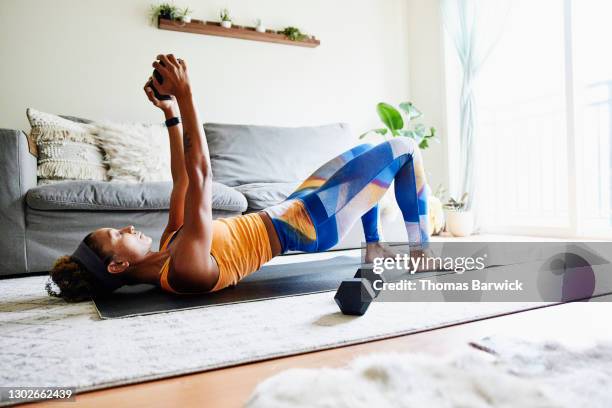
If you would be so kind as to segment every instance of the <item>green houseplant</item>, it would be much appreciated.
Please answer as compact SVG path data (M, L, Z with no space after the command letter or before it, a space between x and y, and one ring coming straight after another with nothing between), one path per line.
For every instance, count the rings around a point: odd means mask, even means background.
M386 138L389 134L393 137L403 136L412 138L417 142L420 149L426 149L429 145L430 141L437 141L436 134L436 129L433 127L426 128L422 123L413 123L413 120L420 118L423 114L410 102L404 102L399 104L399 110L387 103L382 102L377 105L377 112L381 120L385 127L381 128L373 129L361 135L359 138L363 138L372 132L381 135Z
M161 18L173 20L179 20L184 14L188 9L182 10L176 6L172 4L168 3L162 3L157 5L151 5L151 22L154 23L156 22L158 18Z
M451 197L449 199L443 207L445 209L446 229L454 236L462 237L471 235L474 227L474 217L472 211L467 209L468 198L469 196L467 192L465 192L458 201Z
M186 7L180 11L180 15L179 18L182 22L187 23L191 22L191 14L194 12L188 7Z
M259 18L255 20L255 30L262 33L266 32L266 28L264 24L263 23L262 19Z
M299 28L291 26L287 27L278 33L285 35L289 40L294 41L302 41L309 37L308 36L301 32Z
M222 9L220 12L221 26L225 28L231 28L232 24L232 19L230 16L228 9Z
M454 198L450 197L446 204L444 204L444 209L454 211L462 211L466 208L467 204L468 194L467 192L463 194L459 200L455 200Z

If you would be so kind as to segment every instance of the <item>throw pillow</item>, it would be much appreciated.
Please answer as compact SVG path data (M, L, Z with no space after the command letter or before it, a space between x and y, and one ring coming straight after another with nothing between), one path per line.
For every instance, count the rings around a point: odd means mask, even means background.
M245 184L269 182L282 183L302 181L315 170L330 159L354 146L355 138L346 124L339 123L321 126L297 127L286 127L205 123L204 128L209 147L212 170L215 180L232 187Z
M93 122L96 129L96 140L105 153L104 161L108 167L108 175L110 181L133 182L164 181L172 181L170 166L170 151L167 130L163 124L123 123L105 122Z
M71 121L52 114L41 112L28 107L26 113L31 126L29 138L36 146L38 159L37 172L39 184L43 184L54 181L69 180L107 180L107 172L103 160L103 153L97 145L94 135L95 128L89 125Z

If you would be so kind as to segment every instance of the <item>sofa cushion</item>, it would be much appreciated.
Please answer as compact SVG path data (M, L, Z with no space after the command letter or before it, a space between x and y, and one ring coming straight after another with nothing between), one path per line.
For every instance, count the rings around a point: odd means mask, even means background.
M95 137L99 145L104 150L104 161L108 167L107 176L112 181L127 182L172 181L170 162L170 147L167 128L164 124L128 123L121 123L108 121L92 122L96 130Z
M95 128L90 125L71 121L55 115L38 111L29 107L26 112L31 126L29 137L36 145L38 160L37 174L40 180L107 180L107 170L103 160L103 152L97 144L95 137Z
M95 139L100 147L104 152L104 163L108 166L107 173L107 180L127 182L171 181L170 160L170 147L168 141L168 133L164 124L157 124L133 122L128 123L112 122L107 120L98 121L67 115L60 115L61 118L74 122L93 126Z
M97 182L68 181L54 184L36 187L29 190L26 197L27 204L30 208L38 210L59 210L124 211L159 210L165 210L169 209L170 196L172 188L172 182L123 183L113 182ZM244 212L247 207L246 197L234 189L217 182L213 182L212 189L212 201L213 209L237 212Z
M260 210L277 204L285 200L302 182L279 183L254 183L237 186L234 188L245 196L248 202L248 208L251 210Z
M93 126L95 139L104 153L104 163L108 166L107 173L107 180L126 182L171 181L170 158L170 148L166 127L163 123L115 122L104 120L97 121L68 115L60 115L61 118L77 123Z
M302 181L325 162L354 145L356 140L345 123L313 127L278 127L206 123L204 127L209 147L213 174L216 180L226 185L233 186L264 182L271 183Z

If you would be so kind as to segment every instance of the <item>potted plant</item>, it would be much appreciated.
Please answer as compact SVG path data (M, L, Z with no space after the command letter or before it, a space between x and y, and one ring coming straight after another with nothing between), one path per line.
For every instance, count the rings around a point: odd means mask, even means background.
M225 28L231 28L232 26L232 20L229 14L229 13L228 9L222 9L220 13L221 22L221 26Z
M256 25L255 30L258 32L262 33L266 32L266 28L263 24L261 19L257 19L256 21Z
M400 111L388 103L381 102L377 106L377 112L385 127L370 130L359 137L361 139L371 133L376 133L386 138L389 134L393 137L403 136L412 138L417 142L420 149L425 149L429 147L429 141L439 141L435 138L436 130L433 126L428 128L421 123L413 124L413 120L418 118L424 115L410 102L404 102L399 104Z
M180 9L174 5L169 3L163 3L156 5L151 5L151 22L154 23L160 18L173 20L177 20L181 18L182 13Z
M463 237L471 235L473 231L474 218L472 211L466 209L468 196L467 192L461 196L461 199L457 200L451 197L444 206L446 214L446 229L454 236L459 237Z
M299 28L291 26L287 27L278 33L285 35L289 40L294 41L303 41L308 38L308 36L302 33Z
M179 17L182 22L187 23L191 22L191 15L193 12L188 6L180 11L180 17Z

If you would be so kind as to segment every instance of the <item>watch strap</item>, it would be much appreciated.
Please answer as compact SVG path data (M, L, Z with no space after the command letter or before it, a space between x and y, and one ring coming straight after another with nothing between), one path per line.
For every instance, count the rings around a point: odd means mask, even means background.
M176 125L182 122L180 120L178 117L173 117L168 119L165 122L166 127L168 127L168 128Z

